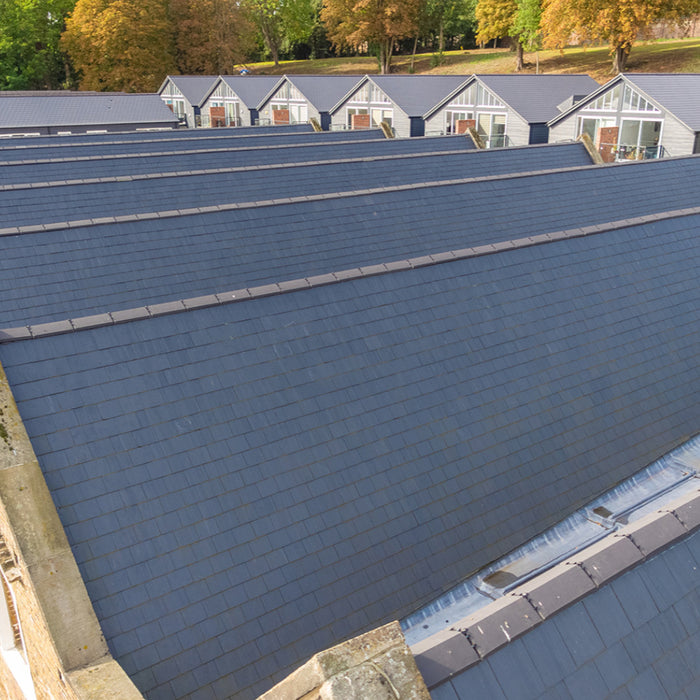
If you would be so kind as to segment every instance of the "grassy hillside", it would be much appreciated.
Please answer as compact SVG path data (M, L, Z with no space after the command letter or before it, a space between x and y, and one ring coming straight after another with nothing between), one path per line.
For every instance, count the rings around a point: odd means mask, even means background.
M677 40L660 40L641 43L633 48L628 63L627 72L700 72L700 38ZM414 73L435 74L507 73L513 72L515 63L514 54L506 49L485 49L481 50L458 51L444 53L441 65L435 67L433 54L420 54L415 57ZM607 48L598 47L589 49L576 48L566 49L563 53L558 51L539 51L539 69L541 73L586 73L602 83L611 77L611 60ZM361 74L378 72L377 61L371 57L337 58L302 61L285 61L276 67L271 63L250 64L246 66L255 74ZM396 56L393 62L393 71L399 73L410 72L411 56ZM526 54L526 72L534 73L536 66L536 54Z

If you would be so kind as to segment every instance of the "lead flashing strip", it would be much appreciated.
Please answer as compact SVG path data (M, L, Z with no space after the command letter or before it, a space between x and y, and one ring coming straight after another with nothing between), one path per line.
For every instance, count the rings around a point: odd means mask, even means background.
M494 254L510 250L522 249L548 243L599 234L658 221L696 215L700 215L700 207L695 207L605 223L462 249L334 272L197 297L153 304L146 306L108 312L89 316L5 329L0 329L0 344L68 333L79 330L92 329L198 309L282 294L381 275Z
M471 667L550 617L581 600L616 578L700 528L700 488L606 537L565 561L527 582L513 591L453 625L412 646L411 650L428 688L432 689Z

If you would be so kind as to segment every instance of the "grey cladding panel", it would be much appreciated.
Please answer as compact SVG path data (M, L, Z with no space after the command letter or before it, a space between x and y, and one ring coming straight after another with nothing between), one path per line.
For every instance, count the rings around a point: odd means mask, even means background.
M436 593L536 534L580 504L640 469L698 430L700 288L696 285L698 240L695 232L660 224L439 265L89 331L0 345L1 358L110 647L147 696L184 696L195 686L212 699L217 682L228 686L234 698L248 698L266 689L317 650L411 611ZM606 650L610 634L576 606L566 618L579 634L575 645L570 627L559 627L570 660L589 669ZM697 599L685 549L673 566L676 613L690 636L698 633ZM632 663L659 662L647 640L655 636L654 616L644 609L645 629L630 619L634 634L621 640ZM655 592L650 585L630 587L619 578L613 588L625 620L638 606L628 603L628 590Z

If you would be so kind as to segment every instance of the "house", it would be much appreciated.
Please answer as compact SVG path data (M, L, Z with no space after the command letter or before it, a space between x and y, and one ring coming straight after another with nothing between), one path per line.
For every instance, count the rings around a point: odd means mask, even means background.
M331 76L291 75L284 76L262 101L260 107L260 118L263 123L282 124L306 123L312 119L316 120L323 130L328 130L330 122L330 111L338 100L360 82L362 76Z
M278 84L280 79L275 76L238 75L240 76L220 76L204 99L202 106L202 126L255 126L259 121L259 105L272 88Z
M0 230L0 518L2 582L11 625L0 658L0 680L19 698L28 674L37 694L70 699L117 697L250 698L266 691L317 652L384 624L416 615L430 601L526 544L586 505L619 528L608 545L623 550L604 585L584 589L605 614L612 590L642 636L623 645L638 678L672 677L684 693L699 676L683 655L696 649L698 583L686 561L695 526L688 506L666 507L659 524L630 519L625 526L609 492L698 434L700 288L696 274L699 156L595 167L579 143L510 149L415 156L427 165L387 166L362 188L364 154L330 172L332 157L317 165L283 162L300 177L270 178L259 200L228 200L235 173L221 172L200 187L211 200L197 200L192 173L172 176L184 208L174 208L154 167L104 183L57 181L19 208L63 198L76 204ZM580 633L580 653L563 667L572 679L609 678L620 652L612 635L602 647L586 622L597 613L579 596L582 572L572 566L570 608L544 621L561 588L532 608L517 619L497 617L512 600L495 600L475 648L460 631L447 675L436 676L434 646L411 647L426 683L443 699L517 661L523 677L536 642ZM543 649L532 688L544 695L545 662L564 660ZM83 153L84 179L101 163L99 150L92 161ZM105 197L102 217L83 201ZM314 134L346 148L341 134ZM462 157L464 173L440 166ZM329 178L328 187L308 193L309 183ZM491 584L510 580L500 566ZM469 651L484 654L480 664L469 663Z
M588 134L606 161L655 158L700 153L700 74L631 74L620 74L592 93L584 100L571 107L550 121L550 141L560 141Z
M178 119L164 106L156 94L54 92L14 92L0 93L0 137L35 136L53 134L91 134L108 132L162 129L172 129L178 127Z
M163 101L177 116L183 125L189 128L201 127L201 107L211 88L217 80L217 76L207 75L167 75L157 92Z
M333 106L330 112L331 129L360 129L376 127L382 122L386 122L394 131L397 137L421 136L425 135L424 117L442 99L468 80L468 76L398 75L386 75L384 76L365 76L360 83Z
M566 100L572 103L597 89L598 84L586 75L507 75L484 74L474 76L449 94L425 115L426 130L430 132L447 133L461 133L469 126L475 127L487 147L519 146L529 144L546 143L548 139L548 122L559 113L558 106Z

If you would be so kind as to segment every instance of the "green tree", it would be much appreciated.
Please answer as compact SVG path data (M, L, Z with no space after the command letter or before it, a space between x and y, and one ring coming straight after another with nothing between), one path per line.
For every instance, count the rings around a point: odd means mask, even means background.
M542 44L541 19L542 8L541 7L541 0L519 0L518 7L514 21L513 30L514 34L518 37L520 45L526 50L530 52L539 50ZM539 72L539 59L537 65L537 72Z
M251 19L256 25L264 43L275 65L278 65L281 51L297 42L308 40L314 29L319 12L319 0L242 0L242 4L248 12Z
M60 46L60 38L66 16L73 8L76 0L0 0L0 90L10 90L60 88L70 81L70 69Z
M329 37L336 47L348 47L357 49L366 45L376 47L381 74L389 72L395 44L398 40L415 36L418 28L419 13L424 0L324 0L321 15L322 20L326 26Z
M632 47L638 37L646 35L654 23L660 20L681 23L700 12L700 0L544 0L542 23L545 47L562 48L570 43L573 37L579 40L603 41L608 43L613 61L613 73L624 71Z
M173 31L168 12L167 0L78 0L74 10L66 22L66 30L62 38L62 44L80 75L80 85L82 89L130 91L134 92L155 91L167 74L175 71L176 63Z

